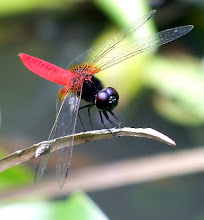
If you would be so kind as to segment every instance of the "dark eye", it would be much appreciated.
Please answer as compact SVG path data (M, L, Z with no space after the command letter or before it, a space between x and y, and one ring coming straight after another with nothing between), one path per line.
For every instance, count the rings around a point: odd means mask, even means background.
M101 110L106 110L106 109L108 105L109 99L109 94L105 91L103 90L99 92L98 93L96 97L96 103L95 103L97 108Z
M105 91L111 96L115 96L118 100L119 96L117 92L114 88L110 87L107 87Z
M117 92L114 88L110 87L109 87L105 89L100 91L96 96L96 102L95 100L96 107L100 110L112 111L117 105L118 104L119 96Z

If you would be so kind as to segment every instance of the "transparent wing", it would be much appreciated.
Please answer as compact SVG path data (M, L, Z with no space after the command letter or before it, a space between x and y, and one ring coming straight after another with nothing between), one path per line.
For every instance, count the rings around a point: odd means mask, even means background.
M51 146L48 145L48 146L42 149L41 148L42 155L40 159L40 162L39 162L35 172L35 183L36 183L40 180L44 173L46 168L47 163L49 159L51 151Z
M98 68L100 71L108 68L118 63L135 55L148 50L156 46L162 45L172 41L186 34L193 29L193 25L188 25L174 28L165 30L149 36L127 43L126 38L128 36L137 30L142 26L154 15L155 11L153 11L148 14L140 18L122 30L117 34L98 45L88 50L83 53L72 62L69 66L73 66L74 62L81 63L87 63L94 67Z
M156 10L154 10L150 12L138 19L134 22L127 26L122 30L115 35L109 38L98 45L86 51L80 55L74 60L69 64L69 68L70 67L87 62L88 64L92 64L92 63L96 64L98 60L102 59L104 56L108 56L108 53L111 51L124 41L128 36L136 31L146 23L156 12Z
M54 138L61 137L66 135L70 135L74 134L75 130L77 116L81 98L81 88L80 88L78 97L75 92L71 92L68 87L63 87L64 91L66 91L66 96L62 99L58 94L57 99L57 114L56 119L49 136L48 140ZM69 171L71 160L72 155L73 145L74 138L72 136L67 142L60 145L56 151L57 158L56 167L56 172L58 184L59 188L62 188L64 184ZM39 181L43 175L50 156L51 150L53 146L47 146L44 150L42 148L43 155L37 167L35 175L35 182ZM59 94L61 90L57 93Z
M133 41L117 47L112 50L106 55L97 60L93 60L94 64L95 65L101 70L103 70L110 67L131 57L148 50L156 46L160 46L167 43L172 41L186 34L190 31L192 30L193 26L191 25L185 25L187 26L183 26L165 30L157 33L150 36Z
M151 11L151 12L145 15L134 22L112 37L106 40L100 44L88 50L83 53L70 63L69 68L76 65L86 63L90 66L95 67L100 70L103 70L112 66L118 63L135 55L157 46L159 46L172 41L186 34L193 29L193 25L188 25L170 29L162 31L156 34L127 43L125 40L129 35L136 31L146 23L155 13L155 11ZM57 117L49 138L55 133L57 138L64 135L72 135L75 130L76 120L81 97L81 88L79 88L80 96L78 96L74 93L71 93L67 88L67 94L63 100L59 99L57 101L59 106L58 111ZM60 188L62 187L68 174L72 154L73 138L70 138L69 143L67 143L67 147L61 148L57 150L57 175L58 183ZM36 173L35 180L38 181L44 173L50 154L50 150L53 146L47 147L49 146L45 147L44 155L39 164L37 168Z
M70 92L66 95L66 97L62 106L61 109L58 120L56 130L56 137L59 137L67 135L73 135L75 131L76 121L81 98L81 87L79 91L80 95L76 95L76 93ZM67 142L68 143L62 143L62 145L57 149L56 154L56 172L58 184L59 188L62 188L68 175L71 161L73 147L73 143L74 139L72 136ZM59 98L56 102L60 102Z

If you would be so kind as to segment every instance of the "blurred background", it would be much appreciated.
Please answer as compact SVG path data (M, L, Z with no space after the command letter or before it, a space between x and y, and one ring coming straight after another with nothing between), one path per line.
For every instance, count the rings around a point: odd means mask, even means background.
M55 103L56 93L62 87L43 79L26 69L17 55L22 52L42 59L64 68L81 53L120 30L125 26L153 9L157 9L157 13L134 37L152 34L165 29L190 24L196 26L189 34L173 42L145 53L141 54L97 74L104 84L116 88L120 96L120 103L114 112L126 127L150 127L167 135L177 143L177 147L173 148L157 141L128 137L114 138L93 143L89 143L74 147L70 174L63 189L58 190L55 175L55 157L50 159L47 169L47 174L38 185L34 184L34 173L39 160L35 159L0 173L0 217L7 219L15 218L28 219L139 219L174 219L199 220L204 219L204 191L203 187L204 177L203 172L204 166L196 165L198 155L202 158L204 139L204 62L203 58L204 46L204 0L106 0L28 0L0 0L0 114L1 138L0 152L1 158L17 150L26 148L34 144L47 139L55 118ZM181 159L179 164L172 173L167 171L158 176L153 166L159 163L160 168L177 164L172 156L178 155L177 160ZM151 167L149 175L144 178L137 178L130 170L144 169L147 164ZM94 129L103 128L97 111L94 108L91 112ZM122 164L127 164L126 168L121 173L129 173L129 179L121 179L120 172L114 173L115 169ZM80 113L87 130L91 130L89 122L87 111L85 110ZM83 131L82 126L78 122L76 131ZM185 151L189 157L179 157L180 153ZM74 180L83 176L76 186ZM88 179L94 168L94 178ZM142 163L134 167L138 160ZM188 163L188 168L184 167L184 162ZM118 175L114 180L111 175ZM195 165L195 169L191 167L191 163ZM106 171L110 171L108 176Z

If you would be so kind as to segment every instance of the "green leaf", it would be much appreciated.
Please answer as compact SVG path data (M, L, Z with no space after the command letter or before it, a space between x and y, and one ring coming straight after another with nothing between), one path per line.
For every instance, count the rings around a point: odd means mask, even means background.
M29 200L28 201L16 204L8 204L0 207L1 219L12 219L19 218L22 220L32 220L36 219L41 220L47 219L52 220L68 220L66 219L75 220L109 220L105 215L89 197L85 193L79 192L81 193L76 193L72 195L72 196L65 200L49 202L36 201L36 202Z
M143 75L144 82L147 87L152 88L157 91L158 96L155 99L154 103L156 108L160 114L170 120L180 124L197 125L204 123L204 80L203 69L199 61L190 57L182 57L175 59L171 58L157 57L156 59L154 58L150 59L146 66L146 74Z
M147 1L139 0L135 1L131 0L125 0L127 1L121 0L94 0L94 3L105 13L113 20L118 24L123 26L133 21L137 18L143 15L147 12L151 11L151 10Z
M76 193L69 198L68 200L61 202L60 201L56 207L56 213L55 218L53 215L53 220L58 220L61 215L61 218L59 219L65 219L84 220L108 220L108 219L105 215L100 209L86 194L79 192L80 193ZM63 212L63 216L62 214Z
M55 9L65 7L65 5L64 1L56 0L45 0L47 1L39 0L11 0L3 1L4 0L0 1L0 16L8 15L11 14L15 14L20 12L24 12L36 10L41 8L46 9ZM75 3L74 1L70 1L72 2L67 2L66 6L68 7L76 4Z
M30 169L25 165L19 165L11 168L0 173L0 191L2 191L4 189L9 189L9 188L21 186L25 184L31 183L34 181L33 177L34 175L32 170ZM7 155L1 151L0 154L0 158L3 158L4 155Z

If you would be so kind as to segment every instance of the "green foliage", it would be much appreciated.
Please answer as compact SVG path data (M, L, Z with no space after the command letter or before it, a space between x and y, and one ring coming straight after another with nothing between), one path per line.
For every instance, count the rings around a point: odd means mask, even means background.
M0 173L0 191L11 188L25 185L33 182L33 172L25 165L17 165L19 166L15 166L9 169L4 171L5 172ZM3 155L6 155L2 153L0 154L0 158L3 158Z
M146 12L151 11L151 10L147 1L146 0L142 1L127 1L129 2L122 0L95 0L93 1L97 6L99 8L113 20L119 25L121 25L122 23L123 26L128 24L132 21L133 21L138 17L142 16Z
M105 215L89 197L85 193L79 192L81 193L76 193L71 196L67 199L59 201L47 202L43 202L35 201L37 202L29 201L16 204L9 204L5 206L0 207L1 218L4 219L11 220L9 219L19 218L22 220L26 219L27 220L42 220L46 219L53 220L68 220L66 219L75 220L109 220Z
M28 0L8 0L6 1L0 1L0 16L12 15L18 13L36 10L43 9L53 9L60 8L64 7L64 1L52 0ZM71 6L76 3L73 1L69 1L69 4L66 4L66 8L67 7Z
M204 123L204 80L203 69L199 62L191 57L182 57L182 58L178 56L177 59L172 58L170 59L163 57L155 57L148 62L147 63L143 77L145 85L150 88L156 90L156 94L154 101L154 105L157 111L164 117L168 120L174 121L176 123L187 125L199 125Z
M106 220L108 219L104 214L97 206L86 194L82 193L76 193L73 195L68 199L63 201L57 202L56 203L53 208L55 208L55 213L52 218L53 220L58 219L60 215L61 217L60 219L66 219L85 220L96 220L94 219L101 220Z

